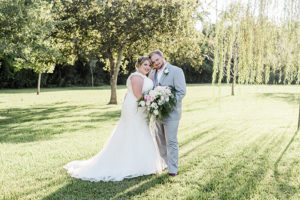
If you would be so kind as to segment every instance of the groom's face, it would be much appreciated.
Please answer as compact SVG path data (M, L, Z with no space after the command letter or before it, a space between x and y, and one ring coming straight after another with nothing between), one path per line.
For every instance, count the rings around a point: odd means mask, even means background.
M153 54L151 57L152 64L155 69L160 69L165 63L164 57L161 56L157 54Z

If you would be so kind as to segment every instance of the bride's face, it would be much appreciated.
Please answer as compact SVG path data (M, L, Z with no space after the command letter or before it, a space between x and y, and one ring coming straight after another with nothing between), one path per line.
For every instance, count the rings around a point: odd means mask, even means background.
M150 62L147 60L145 60L138 69L138 71L144 75L145 75L150 72L151 68L150 66Z

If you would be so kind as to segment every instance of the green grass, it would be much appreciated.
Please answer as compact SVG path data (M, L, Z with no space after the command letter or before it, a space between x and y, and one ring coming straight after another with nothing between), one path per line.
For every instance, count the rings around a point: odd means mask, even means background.
M118 182L103 182L93 183L71 178L62 167L70 161L89 158L97 153L103 146L119 119L121 106L126 91L124 86L119 88L118 93L119 105L107 105L110 94L109 87L87 88L43 89L41 94L37 96L34 89L14 90L0 90L0 199L169 199L275 199L300 199L300 134L296 132L298 113L298 107L300 99L299 86L236 86L236 96L230 96L230 86L189 85L183 104L183 113L178 136L180 149L179 174L174 178L167 176L167 171L160 175L154 175L139 177Z

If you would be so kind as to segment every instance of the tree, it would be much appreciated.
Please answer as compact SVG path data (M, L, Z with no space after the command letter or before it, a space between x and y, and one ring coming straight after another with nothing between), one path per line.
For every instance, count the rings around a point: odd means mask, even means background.
M15 61L14 66L19 69L26 68L32 69L34 71L39 74L38 81L37 94L40 93L41 74L47 72L53 72L55 64L61 57L53 41L50 36L54 28L54 23L51 11L51 4L46 1L34 0L36 1L21 1L16 0L12 1L5 1L1 3L1 10L5 15L1 19L1 34L5 36L1 39L1 43L6 45L4 49L1 51L2 55L7 54L13 56ZM18 12L12 12L12 9L16 9ZM13 22L9 21L13 19Z
M91 54L104 60L110 73L111 96L109 104L117 104L117 80L121 65L126 69L125 55L133 54L135 56L147 53L154 47L165 47L161 49L171 49L167 52L174 53L185 43L195 35L191 28L194 28L196 8L198 4L196 0L174 0L162 1L124 0L114 1L110 0L66 1L61 0L58 5L63 9L63 13L60 17L65 23L63 30L56 33L57 40L64 41L72 46L79 47L79 52L72 54L77 54L86 55ZM164 41L169 41L167 48ZM194 52L190 49L185 49L189 52ZM201 61L200 56L198 55L200 63Z
M283 10L283 17L275 20L269 17L267 12L274 3L278 5L278 1L264 0L260 0L257 5L249 0L246 8L240 7L239 4L232 4L229 10L225 11L220 14L220 19L216 25L215 41L214 46L214 65L213 82L216 82L218 76L218 83L222 83L223 75L227 75L227 83L232 82L232 95L234 95L234 84L236 80L241 84L255 83L260 84L279 83L283 84L300 83L300 56L299 52L300 40L299 4L294 0L289 0L285 1L285 6ZM278 80L270 80L270 75L278 74ZM299 109L298 128L300 125L300 111ZM230 21L229 26L225 24L226 20ZM224 68L226 61L228 65ZM233 69L232 73L228 69ZM222 48L226 46L229 48Z
M19 51L18 44L23 42L25 37L20 31L23 27L29 21L26 21L28 14L26 10L27 6L27 4L15 0L13 1L8 0L4 0L0 2L0 58L3 58L5 56L11 55L13 56L18 55Z
M250 83L267 84L270 82L270 74L280 73L280 80L282 79L284 83L299 83L299 54L297 49L299 48L299 23L294 16L287 20L283 20L279 23L274 21L268 17L267 7L271 5L271 1L267 0L261 0L258 5L252 5L250 1L245 9L238 4L234 4L220 15L220 19L216 25L215 41L214 46L214 67L213 82L216 82L218 76L218 83L222 83L223 76L227 76L227 83L236 81L237 78L238 83L246 84ZM232 75L236 70L237 76L235 79ZM230 73L230 68L235 70ZM292 3L288 5L296 6ZM258 17L255 13L259 13ZM224 49L224 46L229 47ZM237 52L236 57L234 52Z
M89 62L89 66L91 74L91 82L93 88L94 86L94 71L96 67L96 65L98 61L99 60L95 58L91 58Z

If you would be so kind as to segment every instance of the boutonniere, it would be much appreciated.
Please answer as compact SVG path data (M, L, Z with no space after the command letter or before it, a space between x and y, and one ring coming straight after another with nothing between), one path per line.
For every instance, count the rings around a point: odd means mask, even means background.
M169 72L168 68L167 68L165 69L164 70L164 74L166 74L166 76Z

